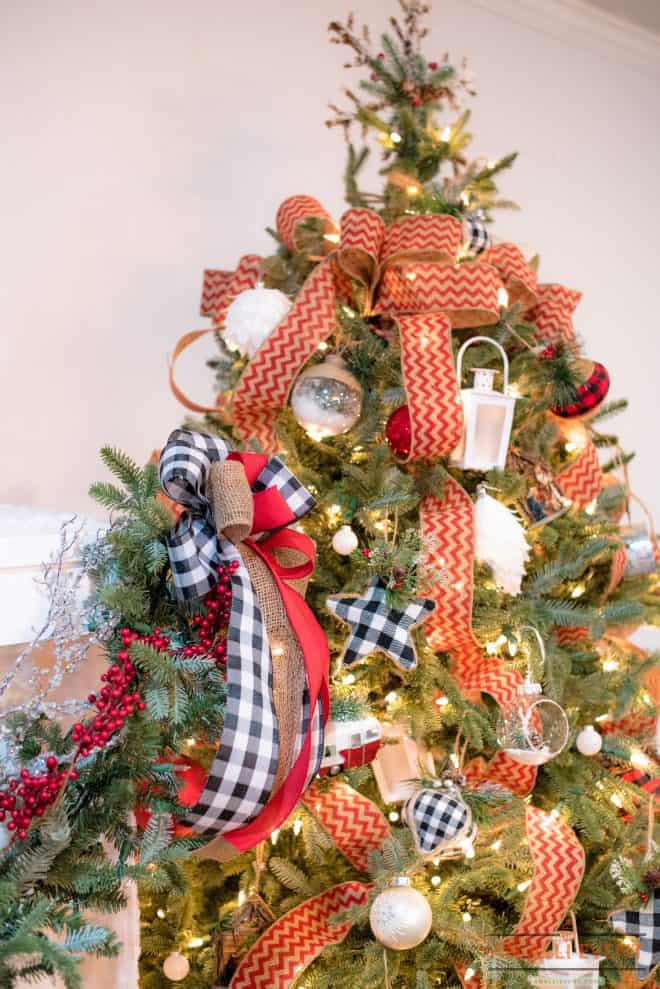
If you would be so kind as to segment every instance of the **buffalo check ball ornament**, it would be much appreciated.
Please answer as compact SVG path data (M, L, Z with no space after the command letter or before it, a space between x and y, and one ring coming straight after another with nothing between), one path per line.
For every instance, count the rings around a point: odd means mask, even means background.
M615 932L638 938L640 947L636 968L636 975L641 981L649 978L660 961L660 896L656 892L647 906L643 909L633 910L627 909L616 911L609 916L609 923Z
M334 595L327 598L328 610L348 626L351 632L341 656L341 663L350 667L377 652L385 653L402 671L409 671L417 667L417 655L411 632L429 618L435 607L433 600L422 598L416 599L401 610L388 606L386 598L387 591L386 583L375 577L362 595Z

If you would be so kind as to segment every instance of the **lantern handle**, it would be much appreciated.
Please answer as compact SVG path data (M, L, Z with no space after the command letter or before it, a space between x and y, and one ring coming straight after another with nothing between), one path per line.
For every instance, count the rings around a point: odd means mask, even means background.
M539 647L541 662L541 671L542 673L545 667L546 657L545 646L542 638L538 630L535 626L529 626L525 625L520 627L518 631L518 637L521 638L523 632L530 632L535 637ZM527 682L531 684L532 680L532 670L531 663L528 659L527 677L526 678Z
M457 378L460 389L462 374L462 361L464 353L468 347L477 342L484 342L492 345L498 350L502 358L503 368L503 394L507 393L509 380L508 376L509 370L508 358L504 349L497 341L485 336L476 336L464 342L458 352L457 359Z

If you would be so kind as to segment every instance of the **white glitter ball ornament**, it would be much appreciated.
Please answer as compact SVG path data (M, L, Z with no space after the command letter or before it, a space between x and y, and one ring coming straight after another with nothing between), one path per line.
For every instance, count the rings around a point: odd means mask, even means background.
M376 897L371 906L369 918L372 931L377 940L386 947L395 950L409 950L422 943L429 934L432 924L432 913L430 905L422 893L411 887L408 877L396 877L387 888Z
M344 433L351 429L360 417L362 391L359 383L349 371L339 354L332 354L323 362L308 368L298 376L291 394L291 405L295 418L313 440L319 440Z
M278 290L258 287L241 292L228 307L225 318L223 336L228 346L238 351L244 356L251 358L277 325L288 313L291 307L291 302L285 294Z
M576 748L582 755L590 757L597 755L601 751L603 740L601 735L592 725L588 725L579 732L576 738Z
M337 554L344 556L350 555L358 546L358 537L349 525L343 525L334 534L332 540L332 547Z
M190 965L187 958L178 952L172 952L165 960L163 967L163 971L166 977L171 981L181 981L186 978L190 970Z

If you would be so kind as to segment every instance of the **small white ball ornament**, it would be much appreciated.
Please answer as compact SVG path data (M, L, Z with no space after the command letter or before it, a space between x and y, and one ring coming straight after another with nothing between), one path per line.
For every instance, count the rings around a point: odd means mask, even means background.
M369 918L372 931L377 940L387 948L394 950L409 950L422 943L429 934L432 924L432 913L430 905L424 896L410 885L410 879L402 876L394 878L389 887L381 892L374 900L371 907Z
M601 735L592 725L588 725L579 732L576 738L576 748L582 755L590 757L597 755L601 751L603 740Z
M334 534L332 540L332 547L337 554L344 556L350 555L358 546L358 537L349 525L343 525Z
M235 297L226 312L223 334L224 339L228 346L238 351L244 356L251 358L277 325L288 313L291 307L290 299L279 290L259 287L245 290Z
M163 971L165 976L171 981L180 981L186 978L190 970L190 965L187 958L176 951L167 956L163 965Z
M291 405L295 418L311 438L317 441L347 432L359 420L362 394L360 384L348 370L339 354L332 354L323 362L308 368L298 376L291 394Z

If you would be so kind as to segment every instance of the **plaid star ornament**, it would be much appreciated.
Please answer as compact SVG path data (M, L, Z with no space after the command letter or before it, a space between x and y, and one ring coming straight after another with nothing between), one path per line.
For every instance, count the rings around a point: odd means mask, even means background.
M615 932L638 937L640 948L636 968L636 975L641 980L648 978L660 960L660 898L659 894L654 894L650 902L644 909L636 910L622 910L612 913L609 918L609 922Z
M400 669L407 671L414 669L417 664L416 650L410 633L430 616L436 605L431 599L416 599L403 610L390 608L386 602L386 583L375 577L362 595L334 595L327 598L327 607L335 616L349 626L351 634L342 653L341 662L349 667L379 651L389 656Z

